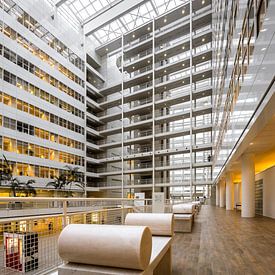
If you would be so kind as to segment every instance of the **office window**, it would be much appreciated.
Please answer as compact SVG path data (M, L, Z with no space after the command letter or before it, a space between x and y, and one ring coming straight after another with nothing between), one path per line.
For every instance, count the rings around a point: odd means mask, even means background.
M16 122L15 120L10 118L4 117L4 127L9 128L13 130L17 129L16 128Z

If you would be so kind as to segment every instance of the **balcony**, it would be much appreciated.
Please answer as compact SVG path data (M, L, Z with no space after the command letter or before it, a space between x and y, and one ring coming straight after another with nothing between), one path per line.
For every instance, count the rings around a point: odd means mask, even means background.
M98 142L98 145L100 149L109 149L114 148L121 147L121 140L117 141L118 140L108 140L104 139L106 140L102 140Z
M124 122L124 127L125 131L131 131L131 130L139 128L139 129L149 127L147 126L152 124L152 114L146 114L148 115L143 115L135 118L131 120L125 121Z
M138 207L134 200L126 199L113 199L107 198L103 199L85 198L62 198L58 197L52 198L43 197L23 198L8 198L1 197L0 202L0 225L1 229L0 236L3 244L5 236L9 236L13 243L19 243L23 249L22 236L32 236L28 243L33 250L29 251L30 255L28 259L29 263L29 274L52 274L62 262L58 254L58 238L63 228L68 224L123 224L126 214L132 212L146 212L151 211L151 200L136 200L136 202L142 202ZM4 266L6 251L5 246L1 245L0 250L1 259L0 274L21 274L20 269L22 258L17 258L9 262L13 266L7 267ZM88 190L98 190L98 187L88 187ZM27 252L28 246L25 246L23 252ZM167 207L170 208L170 202L167 200Z
M103 136L105 136L121 133L122 131L121 126L112 125L112 124L110 125L106 125L99 127L99 134Z
M145 51L146 49L151 48L152 42L153 41L152 37L150 37L140 42L138 41L134 44L129 46L129 47L124 48L124 55L125 59L131 58L132 57L136 55L141 52Z
M121 120L122 116L122 114L121 110L117 111L118 110L114 111L105 111L100 113L99 116L100 121L105 123L107 122L111 122L117 120Z

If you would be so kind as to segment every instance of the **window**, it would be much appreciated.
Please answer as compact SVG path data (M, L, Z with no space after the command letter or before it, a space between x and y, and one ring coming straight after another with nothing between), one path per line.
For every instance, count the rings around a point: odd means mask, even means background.
M9 128L15 130L16 128L16 122L15 120L10 118L4 117L4 127Z

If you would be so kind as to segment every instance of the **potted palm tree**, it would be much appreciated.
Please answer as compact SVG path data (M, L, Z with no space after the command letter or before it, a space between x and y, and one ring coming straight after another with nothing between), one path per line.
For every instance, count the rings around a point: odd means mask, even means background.
M67 169L58 176L55 176L52 181L48 182L45 187L52 187L56 190L61 191L66 191L64 195L65 197L72 196L72 186L73 184L78 187L82 189L84 192L84 185L81 179L81 174L78 170L80 169L78 167L74 167L67 165L63 167Z
M21 182L18 178L14 177L13 178L12 166L11 164L3 154L4 162L5 163L1 163L0 170L0 184L5 186L11 189L11 196L14 197L23 196L27 197L30 196L34 196L36 195L36 191L34 187L32 185L36 182L32 179L25 182ZM14 209L21 209L22 207L22 203L20 202L13 202L9 203L9 208Z

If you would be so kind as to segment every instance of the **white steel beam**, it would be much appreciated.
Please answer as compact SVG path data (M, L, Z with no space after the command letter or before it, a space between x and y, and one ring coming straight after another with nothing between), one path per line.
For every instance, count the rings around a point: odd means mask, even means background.
M128 12L150 0L124 0L118 2L108 9L99 14L93 18L88 22L84 24L84 34L87 36L91 34L103 26L104 26L113 21L119 18ZM63 0L58 0L61 2Z
M59 7L66 2L68 0L56 0L55 5L57 9Z

